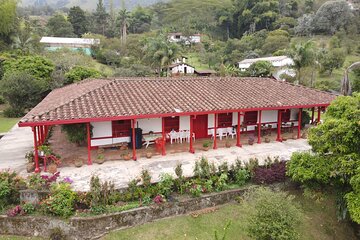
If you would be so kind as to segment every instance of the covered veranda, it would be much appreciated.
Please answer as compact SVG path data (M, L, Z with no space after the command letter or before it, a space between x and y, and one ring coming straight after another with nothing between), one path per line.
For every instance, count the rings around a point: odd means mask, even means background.
M270 129L271 137L278 142L283 141L283 137L294 138L294 131L297 139L301 137L302 114L304 109L311 109L311 123L321 122L321 114L335 97L334 95L269 79L248 78L244 79L229 78L221 79L208 79L203 78L191 79L150 79L87 80L53 91L37 106L23 118L19 125L32 127L34 137L35 171L40 171L38 149L44 142L51 126L67 124L85 124L87 137L87 163L91 165L94 158L94 147L91 142L92 123L97 122L126 120L131 122L130 144L132 159L136 160L151 150L154 155L158 154L165 155L173 152L186 151L193 153L202 150L203 141L211 141L213 150L223 146L225 142L229 142L234 146L240 147L247 142L250 135L254 138L257 144L262 144L269 125L275 126ZM162 127L159 133L158 143L146 148L136 149L137 140L136 135L137 122L145 118L160 118ZM187 116L189 120L189 130L191 138L181 144L169 144L167 137L169 133L165 128L165 118ZM219 116L225 113L230 113L237 116L237 124L232 124L233 131L231 136L224 136L220 141L219 130L224 127L218 125ZM214 124L212 128L206 128L214 133L204 137L196 136L195 132L200 125L196 124L197 118L205 115L212 116ZM228 85L228 89L233 89L232 94L226 99L216 91L216 86L208 87L205 92L203 88L210 85ZM171 94L167 96L165 92L159 99L154 99L155 93L160 94L155 87L160 88L165 87L174 89L183 88L178 95ZM258 121L252 123L253 129L248 130L246 124L240 120L249 112L256 112ZM277 116L276 122L262 121L262 114L266 111L276 112ZM292 109L298 110L297 119L284 122L282 118L284 114ZM240 95L249 95L258 95L250 101ZM263 91L263 96L256 91L252 94L250 93L257 87ZM133 92L143 86L149 91ZM61 96L62 101L57 102L57 97L63 94L71 96ZM291 133L283 133L286 128L291 128ZM280 90L287 92L278 97ZM301 95L306 93L308 99ZM77 90L82 88L86 93ZM317 112L317 119L315 120L315 112ZM200 91L204 95L198 95ZM141 104L137 101L141 98ZM134 97L138 93L138 98Z

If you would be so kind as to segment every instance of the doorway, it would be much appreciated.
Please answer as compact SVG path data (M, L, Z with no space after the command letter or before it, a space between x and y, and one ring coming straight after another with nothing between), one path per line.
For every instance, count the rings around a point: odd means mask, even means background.
M208 115L198 115L197 114L196 119L193 120L193 127L196 139L204 138L208 138Z

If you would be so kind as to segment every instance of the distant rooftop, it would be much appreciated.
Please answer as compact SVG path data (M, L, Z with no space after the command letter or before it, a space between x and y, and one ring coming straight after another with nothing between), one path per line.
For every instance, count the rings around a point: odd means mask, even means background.
M281 61L290 57L286 56L273 56L271 57L266 57L250 59L245 59L238 63L241 64L246 64L253 63L259 61L267 61L271 62L276 61Z
M90 45L99 44L101 40L97 39L87 38L70 38L52 37L42 37L40 41L40 43L55 44L77 44Z

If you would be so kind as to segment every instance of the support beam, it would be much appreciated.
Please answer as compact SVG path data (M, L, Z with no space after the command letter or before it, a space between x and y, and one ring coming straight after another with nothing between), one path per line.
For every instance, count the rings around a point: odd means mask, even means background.
M90 124L89 121L86 125L87 129L87 143L88 159L88 165L92 165L91 154L91 135L90 128Z
M34 153L35 169L35 173L39 173L40 171L39 164L38 147L37 132L37 128L36 126L32 128L34 137Z
M218 118L218 114L215 113L214 116L214 136L213 149L217 149L217 135L216 137L217 133Z
M262 110L259 110L259 114L258 127L258 142L256 143L260 144L261 142L261 124L262 114Z
M132 140L133 156L133 160L135 161L137 160L136 153L136 138L135 131L136 123L136 119L133 119L132 122Z
M194 117L192 114L190 117L190 148L189 152L191 153L195 153L195 151L193 147L193 121Z
M321 107L318 107L318 111L317 124L320 124L321 116Z
M301 131L302 117L302 110L304 109L300 108L299 110L298 117L298 131L297 138L299 139L301 136Z
M277 129L277 137L276 141L282 142L281 134L282 118L282 111L280 110L278 110L278 114Z
M312 111L311 120L311 124L315 123L314 122L315 109L313 106Z
M238 116L237 127L237 135L236 133L237 138L237 142L236 146L241 147L242 147L240 140L241 140L240 136L241 132L241 114L242 113L238 112Z
M166 151L165 147L166 143L165 128L165 119L163 116L162 121L162 135L163 141L162 150L162 154L163 156L166 155Z

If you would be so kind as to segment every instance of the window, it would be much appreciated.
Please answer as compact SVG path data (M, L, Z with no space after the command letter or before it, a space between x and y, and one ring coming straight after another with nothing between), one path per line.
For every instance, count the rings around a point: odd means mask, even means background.
M289 122L290 120L290 113L291 113L290 109L288 109L281 113L282 115L282 122Z
M223 127L231 127L232 125L232 113L222 113L218 114L218 127L222 128Z
M179 131L179 116L174 116L176 117L168 117L164 118L164 124L165 132L168 133L172 131L172 130L177 131Z
M244 119L244 124L247 125L253 125L257 124L258 115L258 111L252 111L250 112L245 112Z
M119 137L130 136L131 122L131 120L119 120L117 121L112 121L112 135L115 139L115 137Z

